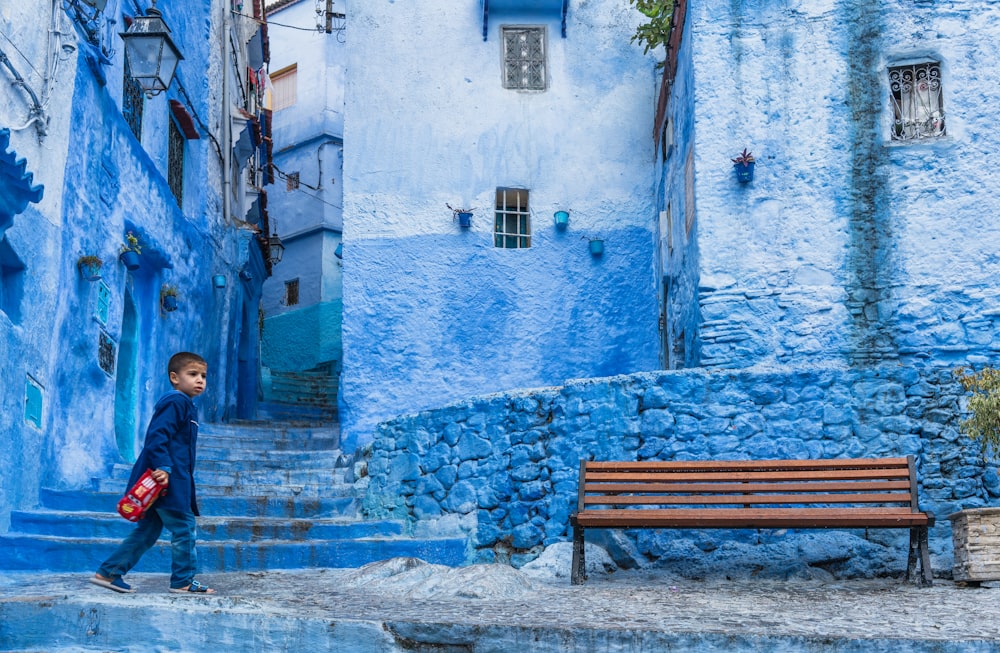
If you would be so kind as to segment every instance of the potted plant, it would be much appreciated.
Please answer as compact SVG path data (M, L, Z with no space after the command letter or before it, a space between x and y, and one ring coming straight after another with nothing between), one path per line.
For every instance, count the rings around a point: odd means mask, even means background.
M738 183L747 183L752 181L754 172L755 163L755 159L752 154L745 147L743 151L736 158L732 159L737 177Z
M128 231L125 236L126 242L121 245L119 259L125 265L128 270L133 271L140 267L140 259L141 249L138 238L132 231Z
M162 285L160 296L161 302L161 306L164 312L172 312L176 310L178 306L178 291L176 287L171 285Z
M471 225L471 219L473 215L473 209L454 208L449 204L446 203L447 208L453 211L453 219L457 219L461 228L469 228Z
M983 581L1000 580L1000 507L982 507L961 510L948 516L952 524L954 555L953 579L967 584L976 585ZM962 367L955 371L955 376L964 389L971 394L968 399L969 416L960 422L960 430L969 437L975 449L975 453L997 473L995 462L1000 451L1000 369L987 367L975 373Z
M84 280L91 281L96 281L102 278L100 271L103 262L101 258L91 255L80 256L77 262L77 266L81 276Z

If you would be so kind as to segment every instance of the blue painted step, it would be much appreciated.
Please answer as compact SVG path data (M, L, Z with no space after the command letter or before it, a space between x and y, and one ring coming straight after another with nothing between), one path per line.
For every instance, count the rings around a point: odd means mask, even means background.
M261 518L257 519L233 517L221 518L203 518L198 518L198 541L229 540L252 541L279 539L294 541L306 539L343 539L385 537L396 537L402 534L402 523L391 521L351 521L340 519L281 519ZM128 535L135 526L115 514L87 512L42 510L38 511L14 511L11 515L11 533L30 533L38 535L85 539L90 538L104 538L119 539Z
M401 538L358 538L360 539L244 542L236 540L199 542L197 548L199 568L205 573L232 571L254 571L311 567L353 567L398 556L418 557L430 563L453 565L464 564L466 540L458 538L427 540L416 540ZM88 539L8 534L0 537L0 570L48 570L54 572L84 572L93 569L117 547L119 539ZM135 568L137 572L162 573L170 569L170 547L168 542L160 541L143 558Z
M295 518L346 517L354 516L355 502L354 497L308 497L304 498L257 496L199 496L198 500L200 512L206 516ZM44 507L55 510L114 513L117 503L122 493L105 493L43 489L40 496Z

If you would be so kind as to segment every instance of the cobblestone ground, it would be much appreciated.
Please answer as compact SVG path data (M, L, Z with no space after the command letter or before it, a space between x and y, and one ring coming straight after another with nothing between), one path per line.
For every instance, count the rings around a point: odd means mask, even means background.
M497 564L454 569L395 561L379 567L361 570L327 569L201 575L200 579L219 590L216 596L180 597L167 593L167 575L134 573L129 579L138 591L130 595L115 594L88 584L86 575L6 575L0 579L0 603L43 601L105 606L148 606L163 610L222 612L260 612L303 619L376 621L391 624L453 625L460 627L507 627L582 631L593 629L678 633L732 634L742 636L829 638L859 640L908 638L929 642L978 642L974 650L1000 650L1000 587L967 588L939 578L932 587L916 587L895 579L777 581L769 579L683 580L654 571L621 571L611 574L593 574L584 586L571 586L566 578L537 577Z

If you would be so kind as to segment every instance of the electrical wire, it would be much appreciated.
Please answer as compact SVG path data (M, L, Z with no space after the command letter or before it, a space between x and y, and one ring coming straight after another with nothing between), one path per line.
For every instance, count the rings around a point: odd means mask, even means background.
M252 20L260 24L265 24L269 26L275 26L311 32L324 32L325 30L320 27L315 27L309 28L274 22L268 20L258 19L253 16L241 13L234 10L231 13L238 16ZM333 13L333 17L340 19L345 19L345 14ZM344 30L346 26L340 26L333 28L336 31Z

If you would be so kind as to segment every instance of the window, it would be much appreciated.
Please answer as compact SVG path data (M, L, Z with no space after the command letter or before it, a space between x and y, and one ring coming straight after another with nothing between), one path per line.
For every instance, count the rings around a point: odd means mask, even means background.
M504 88L522 90L545 90L546 84L544 29L539 27L520 27L516 28L504 27L502 31L504 76L503 82Z
M271 107L272 111L277 111L294 105L297 101L297 63L270 74L272 88Z
M173 120L170 118L168 132L168 164L167 177L168 185L173 193L179 206L183 207L183 189L184 155L185 138Z
M298 278L285 282L285 305L290 306L299 304L299 280Z
M498 188L496 192L495 227L495 247L506 248L526 248L531 246L530 217L528 203L528 190L511 188Z
M122 104L122 113L135 138L141 142L142 124L144 93L139 83L132 77L128 61L126 56L124 63L123 97Z
M300 172L294 172L286 174L286 191L292 191L298 189L300 185Z
M940 137L945 135L945 120L942 96L940 62L930 61L916 64L891 67L888 69L893 112L892 141L905 141Z

